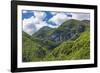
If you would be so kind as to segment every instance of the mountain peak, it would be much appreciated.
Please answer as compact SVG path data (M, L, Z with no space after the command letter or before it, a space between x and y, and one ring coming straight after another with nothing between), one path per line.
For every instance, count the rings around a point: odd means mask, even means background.
M45 26L40 29L41 31L41 29L44 30L53 29L47 26Z
M90 24L90 20L82 20L82 22L87 23L85 24Z

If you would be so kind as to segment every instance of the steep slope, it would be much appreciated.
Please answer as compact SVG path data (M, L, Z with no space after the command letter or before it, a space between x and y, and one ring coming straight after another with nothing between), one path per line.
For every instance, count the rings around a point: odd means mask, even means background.
M88 25L90 24L90 21L88 20L84 20L80 21Z
M56 29L51 28L47 26L45 26L42 28L37 32L32 35L33 37L37 37L42 40L47 39L47 37Z
M86 26L85 23L82 22L78 20L70 19L72 20L69 20L65 22L60 26L49 36L49 40L51 40L55 42L62 42L66 40L73 40L77 38L80 34L81 33L85 31L86 30Z
M54 48L58 45L60 45L48 39L48 35L49 37L53 32L54 30L55 32L56 27L55 29L53 28L47 27L49 26L45 26L42 28L37 32L32 35L33 40L35 38L37 38L37 42L38 40L42 46L46 45L45 46L49 51L53 49L50 48Z
M90 35L88 31L81 33L80 37L78 38L74 41L66 41L64 42L53 50L52 53L51 53L47 56L45 56L47 57L43 59L48 60L72 60L85 59L89 59L90 57L90 39L89 41L90 37L89 38Z
M45 46L41 46L40 42L38 41L34 38L34 40L29 37L29 35L24 32L23 31L22 43L23 41L22 46L22 56L23 54L22 59L23 62L38 61L41 61L43 57L47 54L47 48L46 50Z

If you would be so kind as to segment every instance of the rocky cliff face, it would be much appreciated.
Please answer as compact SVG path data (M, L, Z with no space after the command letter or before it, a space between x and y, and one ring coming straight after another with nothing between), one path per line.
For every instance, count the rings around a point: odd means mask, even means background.
M73 39L79 36L81 32L84 32L86 27L85 26L83 22L76 20L71 20L67 21L64 23L57 29L49 36L49 40L51 40L55 42L61 42L67 40Z

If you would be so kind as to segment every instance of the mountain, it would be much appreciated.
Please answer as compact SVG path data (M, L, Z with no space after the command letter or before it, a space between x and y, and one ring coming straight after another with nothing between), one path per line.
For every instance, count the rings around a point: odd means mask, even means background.
M65 22L60 26L49 36L49 40L51 40L55 42L62 42L66 40L72 40L73 38L73 40L77 38L78 36L79 38L80 33L84 32L86 29L86 28L90 28L84 24L86 23L84 23L78 20L70 19L72 20L69 20Z
M81 33L81 36L75 40L73 41L66 41L64 42L53 50L51 53L46 56L45 60L72 60L85 59L89 59L90 57L90 53L89 55L90 51L90 39L89 41L90 37L88 36L90 36L88 31Z
M90 20L83 20L80 22L82 22L89 25L90 24Z
M62 25L57 28L51 28L47 26L45 26L38 31L34 34L32 35L34 39L34 37L36 37L44 41L44 42L49 40L50 42L59 43L57 44L61 43L66 40L73 40L79 37L80 33L84 32L85 30L89 30L89 20L85 20L81 21L73 19L69 19L71 20L68 20L62 24L60 24Z
M51 48L55 48L58 44L48 39L48 38L53 32L54 30L55 32L56 27L55 29L53 28L47 27L49 26L45 26L42 28L37 32L32 35L33 40L35 38L39 39L39 42L41 42L43 47L45 44L47 49L48 47L49 51Z
M37 32L32 35L34 37L38 37L40 39L44 39L42 40L47 39L47 37L56 29L51 28L47 26L45 26L42 28Z
M71 19L66 21L57 28L51 28L47 26L46 26L42 28L31 36L29 35L23 31L22 42L23 42L22 45L22 52L23 62L41 61L45 61L60 60L72 60L85 59L89 59L90 57L90 22L89 20L85 20L81 21L73 19Z

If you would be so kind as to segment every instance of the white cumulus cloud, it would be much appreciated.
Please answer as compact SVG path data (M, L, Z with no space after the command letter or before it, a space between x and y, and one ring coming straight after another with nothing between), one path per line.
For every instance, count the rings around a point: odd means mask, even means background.
M45 26L49 25L44 21L42 20L44 19L46 15L45 12L36 12L35 10L34 15L34 16L29 17L31 18L25 19L23 21L23 31L24 31L29 34L31 35L37 31L44 26Z
M39 24L35 24L35 25L37 29L38 30L43 27L45 26L49 26L48 25L45 21L41 21Z
M44 12L37 11L33 11L34 17L33 23L38 25L41 24L46 16L46 13Z
M37 11L33 11L34 16L39 19L43 20L46 16L46 13L45 12Z
M33 22L34 18L33 16L28 19L24 19L23 22L23 31L31 35L37 30Z
M23 10L23 13L27 13L28 11L27 10Z
M66 14L64 13L58 13L55 15L50 19L49 18L49 22L52 22L58 25L59 26L60 25L67 20L68 20L68 18Z
M56 15L58 13L56 12L49 12L53 15Z

